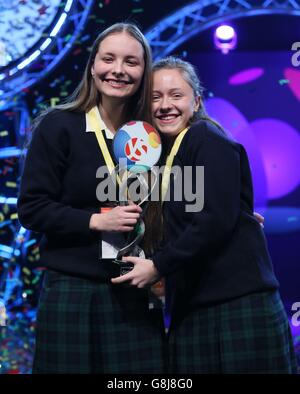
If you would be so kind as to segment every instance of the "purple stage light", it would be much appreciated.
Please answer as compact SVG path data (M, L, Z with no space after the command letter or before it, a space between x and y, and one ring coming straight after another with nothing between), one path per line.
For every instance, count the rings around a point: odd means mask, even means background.
M217 120L232 138L243 145L247 152L251 168L253 180L255 209L263 214L267 205L267 180L264 167L264 163L262 159L262 153L250 126L247 120L239 110L232 104L228 101L220 98L207 99L206 106L207 112L213 119Z
M276 119L260 119L251 123L251 127L261 151L268 185L268 198L273 199L280 198L295 190L300 185L300 157L299 153L300 149L300 136L299 132L287 123Z
M261 77L264 73L265 72L263 68L252 68L237 73L233 75L229 78L229 84L232 85L241 85L255 80Z
M205 105L208 113L211 117L219 122L226 131L230 135L237 139L240 132L241 131L248 126L249 123L242 113L230 102L221 98L215 97L206 100Z
M222 25L218 27L217 27L214 34L214 43L216 47L216 48L220 49L223 54L227 54L230 50L232 50L236 47L237 41L237 35L235 31L232 26L226 25Z
M289 85L288 85L293 93L300 102L300 71L290 68L286 68L284 71L284 73L285 79L289 81Z
M234 29L231 26L227 25L221 25L216 29L216 33L215 33L217 37L218 38L225 41L230 40L234 37L235 33Z

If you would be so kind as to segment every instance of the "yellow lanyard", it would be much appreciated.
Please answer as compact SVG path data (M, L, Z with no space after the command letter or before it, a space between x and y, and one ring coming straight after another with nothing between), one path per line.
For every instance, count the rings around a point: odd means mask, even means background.
M101 130L105 130L105 126L101 118L101 116L99 116L98 108L97 107L93 107L87 114L89 125L91 129L95 131L96 137L106 165L110 174L111 175L112 175L115 169L115 165L113 161L109 151L104 137ZM120 179L118 175L116 175L118 183L120 184L121 183Z
M163 173L161 187L161 201L163 205L163 203L165 199L170 182L170 176L173 163L175 157L180 147L182 140L189 128L190 127L187 127L178 134L173 145L170 153L167 157L166 164Z

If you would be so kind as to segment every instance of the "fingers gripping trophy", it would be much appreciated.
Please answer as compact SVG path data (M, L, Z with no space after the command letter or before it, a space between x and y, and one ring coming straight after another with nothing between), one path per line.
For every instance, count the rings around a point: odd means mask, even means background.
M145 224L143 218L147 209L149 201L149 196L157 189L158 181L158 174L155 167L161 155L161 140L159 135L152 125L143 121L131 121L122 126L117 132L114 137L113 144L113 151L118 164L115 169L116 177L119 182L119 197L120 205L127 205L132 202L138 205L142 208L142 213L133 230L129 232L126 240L126 244L120 249L114 262L120 266L120 275L123 275L133 268L133 264L122 262L122 256L131 256L146 257L140 245L145 232Z

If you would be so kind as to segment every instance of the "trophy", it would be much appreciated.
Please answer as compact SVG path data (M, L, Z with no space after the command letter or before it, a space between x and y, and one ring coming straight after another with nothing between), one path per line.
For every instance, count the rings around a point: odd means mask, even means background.
M143 238L145 231L145 225L143 218L147 209L150 196L157 185L158 175L154 167L161 155L161 140L157 131L149 124L143 121L131 121L122 126L115 134L113 142L113 150L115 158L118 164L115 168L115 174L119 183L119 197L120 205L128 205L130 200L142 208L142 212L138 221L133 230L129 232L126 241L126 245L120 248L114 261L120 268L120 275L123 275L133 268L133 264L122 261L122 257L127 256L135 256L145 258L145 254L139 245Z

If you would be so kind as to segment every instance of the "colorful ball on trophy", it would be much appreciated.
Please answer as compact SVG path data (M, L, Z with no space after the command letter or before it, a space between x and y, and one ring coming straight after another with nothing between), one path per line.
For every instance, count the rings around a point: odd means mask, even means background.
M126 165L128 170L135 172L142 172L150 170L159 160L161 153L161 140L159 135L152 125L143 121L131 121L122 126L117 132L114 137L113 144L113 151L118 164Z

